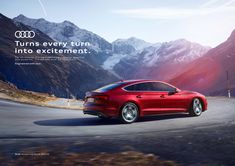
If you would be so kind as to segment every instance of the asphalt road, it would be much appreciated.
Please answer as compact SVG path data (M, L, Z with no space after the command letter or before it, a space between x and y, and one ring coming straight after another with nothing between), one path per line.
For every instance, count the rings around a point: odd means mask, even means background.
M184 114L170 115L165 115L141 118L138 122L131 124L122 124L117 120L101 120L95 117L87 115L83 115L82 111L76 110L69 110L49 108L16 103L0 100L0 153L7 154L14 152L26 147L44 146L48 147L58 145L67 147L65 151L86 152L113 152L131 150L141 151L145 153L153 153L165 159L174 160L183 165L235 165L235 98L210 97L212 98L208 98L209 106L209 110L205 112L199 117L190 117Z

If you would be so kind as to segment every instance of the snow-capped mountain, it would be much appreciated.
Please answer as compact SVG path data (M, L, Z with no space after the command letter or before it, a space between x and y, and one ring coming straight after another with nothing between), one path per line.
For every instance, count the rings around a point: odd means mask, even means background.
M114 54L106 59L102 66L105 69L109 70L113 70L119 73L117 70L119 65L125 64L124 66L128 67L131 64L138 64L138 67L155 67L162 63L169 61L173 63L187 63L192 61L200 57L206 53L210 48L210 47L203 46L197 43L193 43L184 39L177 40L168 42L151 44L139 39L133 38L118 40L112 43L114 48ZM138 50L134 48L135 43L138 43L136 47ZM142 43L142 45L139 44Z
M128 79L155 79L170 82L181 88L194 90L212 95L225 95L227 86L226 73L229 73L231 93L234 97L235 79L232 74L234 70L235 46L235 30L225 42L214 48L210 49L210 47L205 46L182 39L168 42L152 44L136 38L120 39L110 43L101 37L89 31L80 28L68 21L57 23L50 22L43 19L30 19L22 15L14 18L14 22L10 19L0 14L1 31L2 45L7 46L0 48L0 64L0 76L8 81L12 82L20 88L43 92L53 93L59 96L64 96L69 92L74 95L82 96L87 89L93 89L97 87L121 78ZM42 66L33 67L27 66L27 73L24 66L14 66L14 53L11 51L14 50L14 32L19 29L28 30L32 29L36 30L36 37L31 41L50 41L53 39L59 41L89 41L92 45L92 54L88 56L85 62L83 60L70 63L66 62L62 63L58 62L45 62ZM110 72L104 71L102 67ZM22 39L24 42L28 39ZM61 56L56 54L54 56Z
M141 50L147 47L152 45L152 43L147 42L141 39L136 38L134 37L130 37L132 38L124 39L118 39L113 42L112 43L113 47L113 51L116 53L122 52L129 53L130 53Z
M112 45L113 55L107 58L104 62L102 66L104 69L108 70L112 70L115 65L118 64L121 59L128 58L135 56L145 48L150 46L154 44L150 43L149 43L141 39L136 38L134 37L130 37L132 38L124 39L118 39L113 42L112 41Z
M107 58L102 65L102 67L106 70L113 70L113 67L117 64L118 64L120 60L128 56L128 54L113 54L113 55Z
M91 43L92 47L90 55L85 57L84 61L87 62L93 66L102 67L106 70L110 71L119 76L123 78L156 78L157 74L159 79L164 79L165 76L160 75L156 69L165 68L166 65L169 68L174 65L181 65L177 69L182 67L182 63L183 64L191 63L192 62L206 53L210 48L205 46L182 39L177 40L168 42L152 44L140 39L133 37L126 39L118 39L111 43L107 42L106 40L99 36L87 30L81 29L74 24L68 21L65 21L61 23L55 23L47 21L44 19L34 19L28 18L22 15L20 15L16 17L15 16L14 21L19 22L34 28L38 29L49 36L53 39L57 41L87 41ZM167 71L169 78L172 74L176 73L176 69L169 71Z
M120 62L121 59L128 58L128 59L131 58L135 57L141 52L145 49L150 49L150 51L153 45L154 49L157 45L160 45L160 43L153 44L145 41L144 40L133 37L126 39L118 39L113 42L112 41L112 45L113 55L107 58L105 62L103 63L102 67L105 69L109 70L113 70L113 67Z
M210 48L211 47L206 47L201 45L197 43L193 43L184 39L179 39L177 40L164 43L163 43L154 50L153 49L152 55L150 51L146 54L144 54L143 61L145 66L150 66L148 67L154 66L159 64L157 63L163 63L170 60L171 61L174 63L183 63L192 61L200 57L206 53Z
M90 54L83 57L83 60L88 63L94 66L98 67L103 64L103 63L108 57L112 55L112 44L107 41L101 37L94 33L86 30L85 29L81 29L74 24L68 21L65 21L61 23L58 23L50 22L42 18L40 19L33 19L23 16L25 15L20 15L12 19L16 22L19 22L36 29L38 29L56 41L68 42L73 41L77 42L81 41L84 42L88 42L92 45L88 48L90 53Z
M23 15L19 15L12 20L19 22L20 22L24 24L40 30L41 31L46 34L53 39L57 41L78 41L89 42L92 46L92 48L98 52L99 51L111 51L112 47L112 45L107 41L101 37L97 35L92 32L80 28L71 22L67 21L61 22L63 23L58 23L50 22L42 18L38 19L34 19L26 17Z
M184 39L180 39L178 40L172 41L159 44L144 48L143 50L134 56L127 56L121 59L117 64L113 66L113 70L119 75L123 76L125 78L129 79L130 77L137 78L155 78L164 79L171 76L177 72L183 65L183 64L187 64L192 62L196 59L204 55L210 48L203 46L199 44L190 42ZM167 71L167 75L162 75L163 70ZM175 69L171 69L172 66L180 66Z

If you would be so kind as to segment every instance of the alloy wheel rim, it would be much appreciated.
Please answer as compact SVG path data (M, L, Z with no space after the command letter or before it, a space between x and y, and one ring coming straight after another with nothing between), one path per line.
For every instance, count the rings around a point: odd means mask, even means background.
M138 109L136 105L131 103L129 103L125 105L122 110L122 115L123 119L127 122L133 122L136 118L138 113Z
M197 115L200 115L202 112L202 105L199 99L195 98L197 99L194 99L193 106L194 113Z

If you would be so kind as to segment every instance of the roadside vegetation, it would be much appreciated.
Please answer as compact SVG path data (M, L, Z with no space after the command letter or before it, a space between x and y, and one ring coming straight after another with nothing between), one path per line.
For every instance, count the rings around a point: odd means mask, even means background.
M5 82L0 80L0 98L7 99L11 100L16 101L27 103L39 104L43 104L45 102L49 100L53 100L56 98L48 94L44 93L40 93L23 90L18 89L17 87L10 83Z
M14 85L8 82L6 82L2 80L0 80L0 99L8 100L17 102L30 104L42 106L52 107L56 108L75 109L82 109L83 101L81 100L72 99L58 98L52 95L46 94L48 93L43 93L35 92L24 90L19 89Z
M145 154L140 152L132 151L128 151L116 153L73 153L64 154L64 151L58 151L50 153L46 148L40 148L37 153L33 153L27 150L22 153L18 154L11 159L7 159L0 156L0 162L7 166L22 166L20 165L29 166L35 165L46 166L62 165L65 166L105 166L132 166L130 165L139 166L179 166L175 162L168 160L162 160L153 154Z

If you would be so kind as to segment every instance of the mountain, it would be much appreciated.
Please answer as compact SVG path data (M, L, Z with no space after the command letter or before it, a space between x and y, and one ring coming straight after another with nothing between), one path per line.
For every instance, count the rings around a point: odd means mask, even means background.
M168 61L172 61L172 63L184 63L191 62L196 59L200 57L207 52L210 48L208 47L203 46L197 43L193 43L184 39L179 39L177 40L163 43L159 48L159 46L151 53L145 54L143 59L146 66L156 66L160 63L164 63Z
M29 18L21 14L13 19L15 22L19 22L34 28L38 29L42 32L46 34L51 38L56 41L68 42L75 41L88 42L91 44L91 48L89 48L89 49L91 53L89 56L85 56L84 59L87 62L95 66L99 66L103 63L105 59L111 55L110 53L112 50L112 45L107 41L101 37L89 31L80 28L71 22L67 21L61 22L63 23L58 23L50 22L42 18L38 19L35 19Z
M139 78L152 79L156 79L165 80L174 76L178 74L183 70L185 65L191 64L193 61L202 56L211 48L206 47L196 43L193 43L184 39L180 39L178 40L172 41L159 44L159 43L145 48L134 56L127 56L121 59L118 63L114 65L113 70L119 75L127 79Z
M84 57L84 61L95 67L101 67L117 76L117 77L126 79L141 78L162 79L166 79L174 76L180 72L183 66L182 64L190 63L204 54L210 49L199 44L190 42L184 39L162 43L153 44L137 38L133 37L126 39L118 39L111 43L108 42L101 37L89 31L80 28L68 21L65 21L61 23L56 23L50 22L44 19L34 19L28 18L22 15L20 15L14 18L14 22L19 22L41 31L56 41L86 41L90 42L91 46L89 55ZM178 65L177 70L171 68L177 65ZM170 70L165 69L166 64ZM127 72L123 72L124 69Z
M207 54L200 58L196 60L190 65L186 67L181 74L177 76L170 79L170 82L176 85L181 88L186 89L196 90L200 92L204 93L208 95L227 95L227 70L229 77L229 82L231 89L232 96L235 96L235 73L234 75L235 67L235 29L226 41L214 48L210 50Z
M20 22L24 24L40 30L41 31L46 34L54 40L59 41L88 41L92 45L95 50L100 51L109 51L112 49L111 44L101 37L91 32L84 29L82 29L76 26L76 25L69 21L63 21L62 23L58 23L50 22L42 18L38 19L27 18L29 17L22 15L22 14L12 19L15 21Z
M69 21L65 21L61 23L55 23L47 21L44 19L31 19L19 14L14 20L13 25L25 29L34 29L37 33L36 37L40 40L73 41L87 41L91 43L91 54L83 59L75 62L53 62L52 66L58 66L54 69L48 68L49 63L45 65L44 69L52 71L47 71L49 84L55 83L55 88L60 86L68 88L61 90L61 95L69 91L74 95L83 93L86 90L121 78L126 79L151 79L167 81L172 83L184 89L194 90L211 95L225 95L227 83L226 78L226 70L229 73L231 88L234 89L234 81L233 72L235 34L233 32L227 41L216 47L212 48L188 41L185 39L180 39L173 41L153 44L133 37L126 39L118 39L111 43L99 36L87 30L81 29ZM16 70L11 77L9 71L6 70L7 61L1 60L0 77L13 82L25 88L32 85L26 85L26 79L21 81ZM5 53L9 45L13 48L12 44L7 37L13 34L13 31L7 33L7 36L2 37L1 43L5 43L1 49L1 56L5 55L13 55L12 51ZM76 86L76 82L80 83L82 91L77 92ZM40 91L45 91L45 87L40 86L33 87ZM44 74L39 65L39 75ZM50 90L46 89L47 92L58 91L57 89ZM31 69L29 65L30 71L37 73L35 69ZM18 69L23 71L26 74L26 69ZM78 74L80 79L73 77ZM64 71L54 71L61 68ZM60 74L60 80L55 73ZM5 32L1 28L2 36ZM5 65L4 73L1 69ZM23 68L21 65L15 68ZM16 74L16 78L12 77ZM95 86L91 82L95 82ZM65 78L61 76L67 76ZM86 80L85 82L81 81Z
M126 39L118 39L113 42L112 43L113 47L113 51L114 53L129 54L134 52L137 51L141 50L147 47L152 45L152 44L145 41L144 40L133 37Z
M35 63L38 65L19 65L15 64L19 58L30 56L26 54L14 54L15 46L15 40L19 40L15 38L14 33L18 30L34 30L36 34L33 39L19 39L23 42L38 42L53 41L53 39L48 36L41 31L28 26L18 22L13 21L0 13L0 45L1 43L0 52L0 76L6 80L16 85L19 89L32 90L30 91L43 92L53 94L60 97L66 97L70 96L83 97L86 91L92 90L106 84L118 80L115 76L104 70L100 67L94 67L89 64L78 59L71 61L66 61L56 60L46 61L30 60L25 62ZM49 57L56 57L61 58L70 57L73 55L64 55L52 53ZM47 55L31 53L30 58L45 57L49 55ZM25 46L25 48L29 48L36 49L30 46ZM42 49L42 46L38 47Z
M124 57L129 57L134 56L143 49L150 46L150 45L154 45L143 40L133 37L130 38L126 39L118 39L113 42L112 43L112 49L113 53L111 57L110 55L103 63L102 66L105 70L108 70L114 72L113 69L114 66L120 62L120 60L126 58Z

